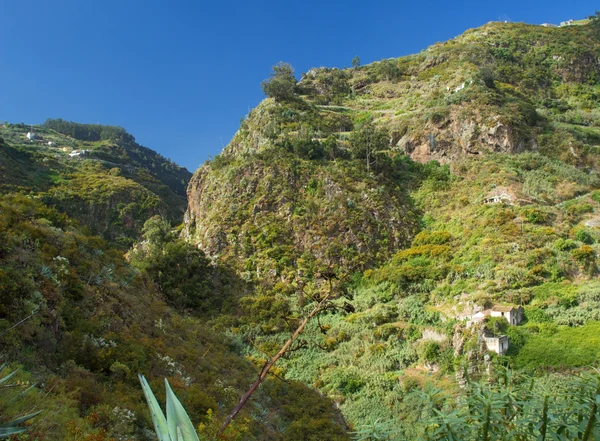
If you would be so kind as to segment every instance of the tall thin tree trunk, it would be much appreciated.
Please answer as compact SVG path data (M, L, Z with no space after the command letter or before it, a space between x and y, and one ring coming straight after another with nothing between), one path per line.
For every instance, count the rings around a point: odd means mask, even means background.
M231 422L237 415L250 397L267 376L270 370L277 361L280 358L287 352L294 341L304 330L310 319L320 312L332 293L329 293L322 299L302 322L292 335L276 355L272 357L270 361L264 365L257 379L250 388L244 395L220 428L217 435L221 435L226 429Z

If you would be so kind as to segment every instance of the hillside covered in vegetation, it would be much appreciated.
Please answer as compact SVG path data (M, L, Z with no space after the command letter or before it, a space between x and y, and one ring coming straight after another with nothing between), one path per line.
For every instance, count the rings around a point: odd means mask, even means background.
M0 346L16 380L0 397L0 428L16 416L44 410L30 421L24 440L156 440L137 374L146 376L162 405L166 401L162 380L166 377L188 413L201 441L482 440L592 440L600 437L598 366L600 362L600 167L600 17L552 28L515 23L490 23L414 55L341 69L316 68L296 79L291 66L280 62L262 86L267 98L249 113L224 151L192 174L139 144L123 128L49 120L41 127L5 123L0 129ZM243 396L251 397L224 432L218 429Z
M155 152L136 143L134 137L119 127L75 123L49 119L41 126L5 123L0 129L2 148L0 152L0 172L3 176L0 186L2 194L13 192L27 193L68 214L111 242L125 248L131 246L139 237L144 222L153 215L160 215L175 223L179 222L186 205L185 189L191 175L186 169L178 166Z
M303 331L298 349L280 361L278 374L312 385L336 401L350 424L357 428L371 419L385 421L395 437L366 439L422 439L426 430L422 410L431 404L422 390L439 387L449 398L435 406L453 408L452 399L469 375L485 376L502 365L540 377L540 381L569 382L569 376L545 377L548 371L571 373L599 364L597 335L600 303L597 261L600 238L600 180L598 165L600 141L600 37L598 18L569 26L548 27L514 23L491 23L411 56L361 66L356 58L351 69L310 69L297 83L290 65L278 64L263 85L267 98L247 115L230 144L212 161L199 168L190 182L184 236L216 260L233 268L250 285L239 300L241 309L231 324L222 317L214 325L235 332L246 345L248 356L260 366L279 348L290 331L307 314L330 277L340 280L338 300ZM525 306L525 322L511 327L504 319L486 320L482 326L467 328L467 321L477 312L508 305ZM489 357L483 335L506 335L511 344L506 355Z
M25 414L43 411L27 424L29 431L19 439L82 441L155 439L137 374L144 373L155 388L167 378L205 439L212 438L220 423L222 413L233 407L246 388L246 379L255 375L252 363L244 358L237 340L227 333L216 333L205 323L222 312L232 310L234 293L246 285L228 268L212 265L203 252L177 238L180 234L171 226L182 222L185 186L189 173L148 149L138 146L123 129L67 123L66 128L50 121L43 127L3 124L0 157L2 195L0 205L0 341L3 365L0 369L0 381L6 384L0 396L0 438L14 429L7 424ZM281 383L269 380L224 436L228 439L294 440L319 432L334 440L348 440L343 419L330 401L300 382ZM101 128L103 133L99 141L93 133ZM33 131L33 141L25 136Z

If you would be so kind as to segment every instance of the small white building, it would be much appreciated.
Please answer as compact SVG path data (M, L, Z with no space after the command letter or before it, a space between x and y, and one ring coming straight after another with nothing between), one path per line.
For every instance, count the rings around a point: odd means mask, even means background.
M88 153L87 152L86 150L74 150L70 152L69 155L72 158L79 157L84 155Z
M523 321L524 317L524 310L522 306L494 306L491 310L490 316L495 317L504 317L508 321L510 325L515 326L519 324Z
M505 335L497 336L498 337L484 335L483 339L488 350L495 352L500 355L505 354L509 347L509 337Z
M31 141L37 138L36 137L36 136L33 131L31 131L27 133L26 137Z
M508 205L512 205L516 198L514 192L508 188L500 186L501 187L496 187L489 192L488 193L483 200L483 204L494 204L503 203Z
M494 306L493 308L477 312L477 313L471 316L467 323L467 327L471 327L475 324L481 324L487 316L494 317L504 317L510 325L515 326L520 324L524 318L524 310L522 306Z
M569 19L569 20L561 22L560 25L561 26L568 26L573 24L574 22L574 20L573 19Z

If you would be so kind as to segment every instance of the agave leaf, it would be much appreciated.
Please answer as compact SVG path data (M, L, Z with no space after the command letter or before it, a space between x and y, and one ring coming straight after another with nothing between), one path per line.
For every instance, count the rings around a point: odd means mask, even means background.
M4 439L9 437L12 435L21 433L25 432L28 428L18 428L4 427L0 427L0 439Z
M157 434L159 441L172 441L172 438L170 437L165 416L152 391L147 381L143 375L138 374L139 379L150 410L156 434Z
M0 384L2 384L6 382L7 381L19 371L17 370L14 371L6 376L4 378L0 379Z
M37 385L38 384L33 384L19 394L15 396L14 396L7 401L7 404L12 402L20 398L24 395L28 393L30 390L34 389Z
M41 413L42 412L41 410L27 415L22 416L13 420L9 422L4 425L5 427L10 428L14 427L34 417Z
M187 413L172 390L167 380L165 379L167 399L166 398L167 410L168 429L172 440L193 441L200 441L193 425L191 422ZM179 430L181 435L178 434Z

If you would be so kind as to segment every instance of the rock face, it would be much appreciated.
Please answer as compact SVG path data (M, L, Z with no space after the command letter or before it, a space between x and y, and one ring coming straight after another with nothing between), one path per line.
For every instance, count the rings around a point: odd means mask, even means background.
M406 134L397 142L396 146L416 161L425 162L436 160L445 163L468 156L483 154L488 152L503 153L520 153L527 150L536 150L536 146L532 137L518 133L512 126L499 121L497 116L487 121L478 121L474 119L464 119L458 111L442 125L425 124L428 134L424 135L416 135Z
M189 206L185 218L185 235L212 257L233 257L248 276L288 278L299 272L313 272L320 266L333 266L348 270L356 270L368 267L389 257L392 252L409 243L417 228L416 217L409 199L401 188L388 188L364 170L348 168L349 164L330 161L324 163L300 159L289 154L231 156L230 162L222 168L207 164L200 168L191 179L188 189Z
M268 99L252 110L222 154L199 169L190 181L184 235L213 257L232 257L247 274L270 274L285 279L286 275L321 265L334 265L352 272L385 260L396 250L409 242L418 225L416 211L407 195L411 182L401 165L407 156L421 164L434 160L443 163L494 153L512 154L535 151L573 163L589 165L592 160L580 129L571 127L583 120L590 125L600 125L600 117L588 111L592 105L583 98L574 101L569 90L575 88L593 96L600 48L586 27L563 29L517 24L491 23L444 43L437 44L418 54L350 69L311 69L297 84L294 98L283 101ZM389 146L379 144L371 159L359 155L370 147L353 145L359 137L352 137L366 125L386 133L378 139L389 139ZM380 166L387 160L393 167Z

